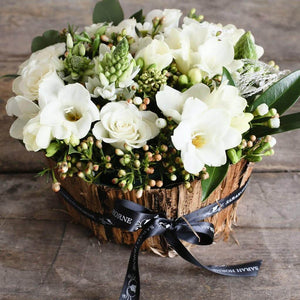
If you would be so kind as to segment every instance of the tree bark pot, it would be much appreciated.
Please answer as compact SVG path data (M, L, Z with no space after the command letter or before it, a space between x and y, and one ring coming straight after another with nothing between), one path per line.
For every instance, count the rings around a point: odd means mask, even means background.
M91 184L77 177L72 178L68 177L60 182L62 187L76 200L89 209L96 212L107 215L111 214L116 199L126 199L144 206L155 212L164 213L167 218L176 218L191 212L215 202L227 196L238 188L245 184L252 172L253 164L241 159L241 161L234 165L230 165L227 175L221 183L209 197L203 203L201 200L201 180L196 180L191 183L193 191L189 193L183 184L168 188L159 188L144 192L141 198L136 198L136 189L129 192L124 192L120 189L112 186ZM68 212L75 221L90 229L100 242L105 242L112 241L119 244L132 245L135 243L140 231L134 232L128 232L117 228L105 227L96 223L85 217L64 200L64 198L58 193L59 198L63 201ZM232 229L232 225L236 223L237 219L236 211L238 202L237 202L204 221L214 223L216 236L218 238L223 237L226 241ZM142 246L142 250L151 250L159 255L166 256L170 254L170 248L164 238L160 236L156 236L147 239Z

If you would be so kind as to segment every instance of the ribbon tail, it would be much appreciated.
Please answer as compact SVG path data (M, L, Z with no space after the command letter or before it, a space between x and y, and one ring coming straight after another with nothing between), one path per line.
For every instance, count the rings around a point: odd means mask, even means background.
M256 276L260 268L262 261L260 260L255 261L247 263L229 266L225 265L221 266L206 266L201 264L186 248L177 237L175 232L169 231L165 231L164 235L168 242L181 257L187 261L198 267L203 268L211 272L226 276L245 277Z
M119 300L139 300L140 290L140 283L138 263L138 256L140 248L144 241L149 237L162 234L166 229L158 225L159 219L155 219L150 221L142 231L138 237L136 242L132 250L123 286L121 294Z

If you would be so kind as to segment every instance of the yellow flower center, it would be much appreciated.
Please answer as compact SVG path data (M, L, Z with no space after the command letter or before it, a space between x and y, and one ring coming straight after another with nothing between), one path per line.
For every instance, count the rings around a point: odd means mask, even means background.
M204 137L200 135L196 135L192 140L192 144L197 148L200 148L204 146L206 142Z
M73 107L69 107L64 109L65 117L68 121L75 122L79 120L82 116L82 114Z

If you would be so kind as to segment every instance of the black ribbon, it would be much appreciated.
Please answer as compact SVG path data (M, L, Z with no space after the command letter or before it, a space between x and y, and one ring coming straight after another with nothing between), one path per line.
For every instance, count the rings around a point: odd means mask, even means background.
M185 247L180 240L183 240L196 245L208 245L213 242L214 234L214 225L203 220L215 214L237 201L242 196L247 186L248 180L246 184L236 190L228 196L214 203L188 214L175 219L169 219L163 214L159 213L155 213L145 207L127 200L116 200L114 208L111 215L107 217L86 208L69 195L62 187L60 193L66 201L88 218L95 222L108 226L118 227L131 232L142 229L132 250L125 279L119 300L138 300L140 292L140 284L138 262L138 256L140 248L144 241L151 236L163 235L169 244L182 258L198 267L203 268L211 272L227 276L256 276L262 262L261 260L230 266L226 265L220 266L206 266L201 264Z

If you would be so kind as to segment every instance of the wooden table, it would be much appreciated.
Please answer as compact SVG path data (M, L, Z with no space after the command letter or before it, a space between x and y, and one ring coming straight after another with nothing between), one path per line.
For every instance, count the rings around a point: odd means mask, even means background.
M130 252L129 248L112 244L101 245L87 230L73 223L51 190L45 178L36 178L34 173L43 167L42 155L35 153L26 153L20 144L9 137L8 132L12 120L4 114L6 101L11 95L11 82L2 80L0 87L0 126L1 130L0 153L0 299L68 299L73 300L118 299ZM300 299L300 182L299 145L300 131L277 136L276 155L257 165L250 185L238 209L239 221L232 238L226 243L221 241L207 247L196 247L192 251L204 264L230 264L263 258L262 269L257 278L234 278L218 276L196 268L179 258L163 258L150 254L142 254L140 258L141 286L141 299L184 300L212 299L233 300L271 299L290 300ZM273 59L283 68L298 70L300 49L299 41L300 13L300 4L298 0L235 1L187 0L179 2L172 0L166 3L169 8L179 8L186 12L194 6L210 21L233 24L252 31L258 43L265 48L264 61ZM68 23L84 26L91 23L91 12L96 1L79 0L65 1L28 0L24 1L8 0L1 1L0 18L0 75L16 72L18 65L29 56L31 38L50 28L61 29ZM146 11L166 6L161 0L148 1L122 0L127 17L142 5ZM299 112L299 103L293 110Z

